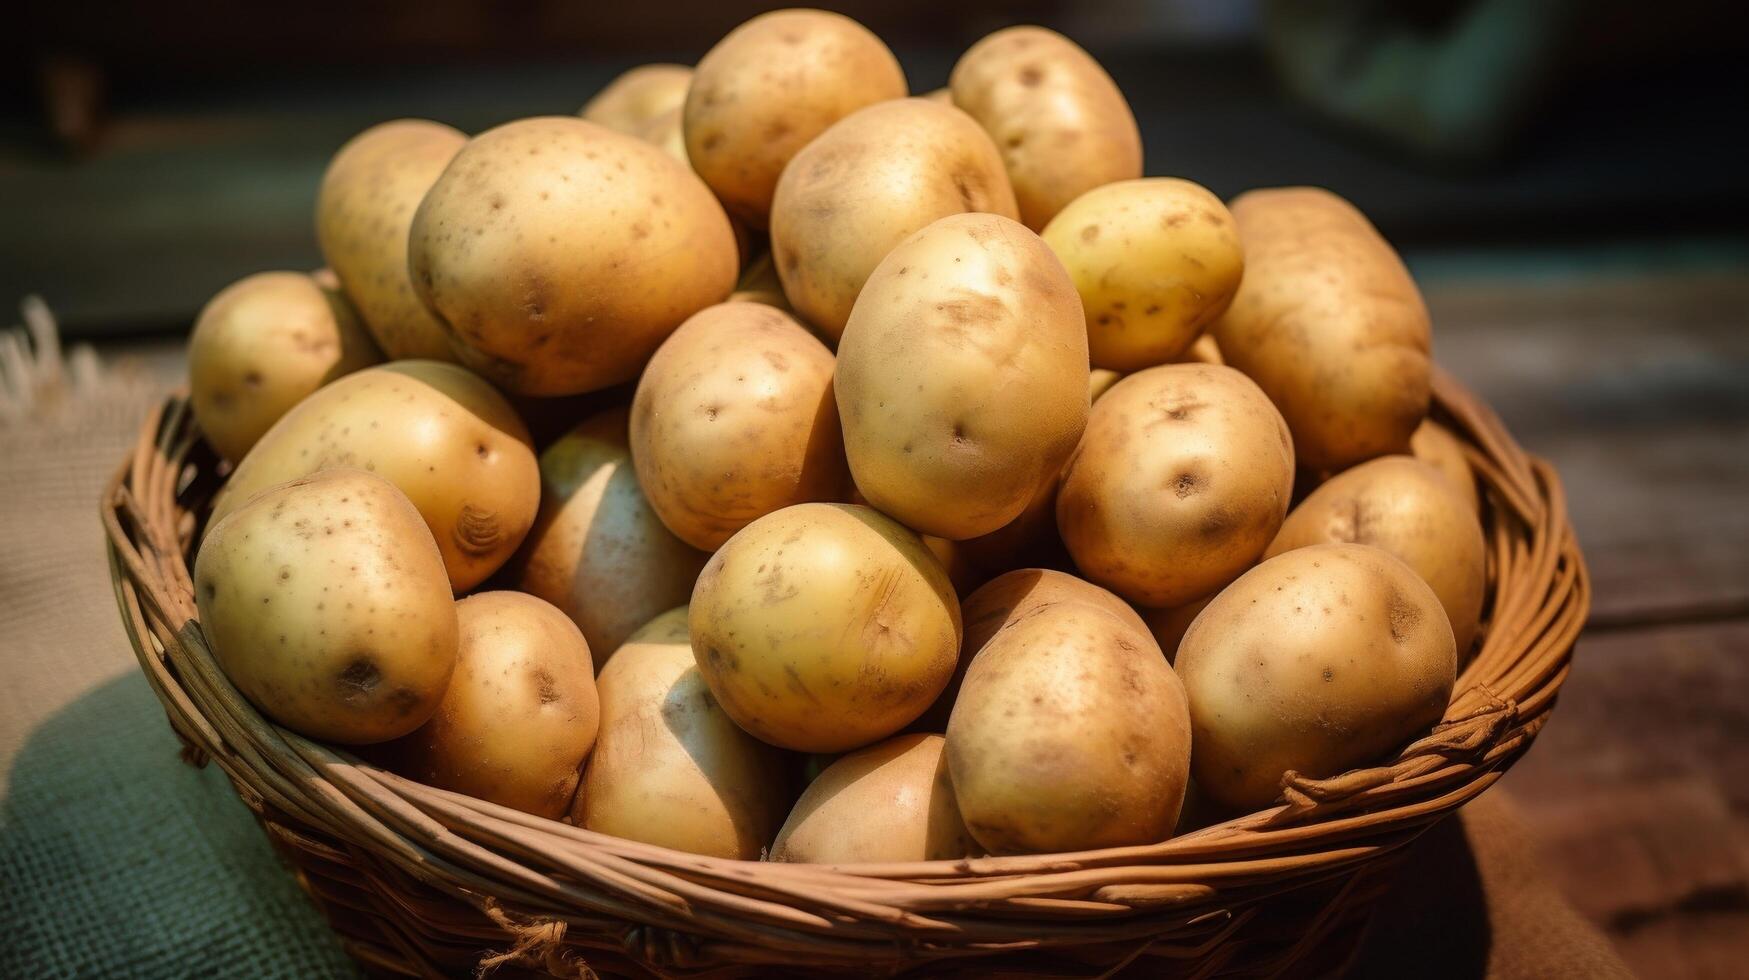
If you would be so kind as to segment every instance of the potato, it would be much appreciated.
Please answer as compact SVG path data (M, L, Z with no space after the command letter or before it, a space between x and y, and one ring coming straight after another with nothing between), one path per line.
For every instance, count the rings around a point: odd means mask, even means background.
M765 229L779 175L795 154L839 119L869 104L907 96L908 88L900 65L882 41L851 18L819 10L791 9L766 13L746 21L723 38L699 62L684 106L683 121L688 158L731 213L758 229Z
M1430 325L1423 299L1398 256L1358 210L1330 192L1310 187L1249 191L1230 206L1245 249L1245 277L1228 311L1211 327L1226 362L1254 379L1280 410L1292 432L1299 464L1311 470L1334 471L1386 453L1402 452L1429 408L1431 382Z
M1070 202L1045 228L1041 235L1066 266L1082 298L1093 366L1128 372L1172 361L1185 354L1204 329L1228 307L1241 281L1244 258L1233 219L1219 199L1200 185L1176 178L1145 178L1098 186Z
M449 328L459 360L515 393L548 396L595 390L633 379L662 340L689 315L728 296L739 266L734 235L723 209L694 173L655 146L580 119L549 117L514 121L470 140L427 194L414 217L409 239L409 265L421 299Z
M346 142L330 163L321 182L316 208L316 233L321 252L358 309L368 331L390 358L456 360L444 327L420 301L408 269L408 232L420 202L468 138L457 129L427 120L403 119L374 126Z
M635 67L617 76L580 110L579 115L586 120L626 134L636 135L641 126L665 114L679 110L683 105L694 73L690 67L678 64L654 63Z
M1149 627L1128 604L1108 591L1067 573L1046 568L1020 568L995 576L962 600L961 613L964 631L963 650L969 654L962 656L949 683L929 709L910 726L911 731L944 732L973 654L999 630L1045 606L1061 603L1091 604L1105 609L1139 632L1147 633Z
M627 408L606 409L584 421L540 453L541 490L539 511L518 556L512 580L515 587L555 604L578 625L596 658L595 669L638 628L673 606L685 604L706 556L675 537L659 519L638 483L628 447Z
M1213 594L1189 602L1181 606L1142 610L1141 614L1150 632L1170 662L1175 662L1177 650L1191 623L1213 599Z
M641 378L633 400L630 428L631 452L638 479L652 507L674 534L695 547L712 551L754 519L796 503L842 499L847 477L837 408L832 393L834 358L824 345L783 312L759 303L724 303L694 315L662 345Z
M754 302L772 306L788 314L793 314L794 310L785 295L770 252L766 250L749 261L735 290L728 298L728 302Z
M864 862L902 862L958 859L982 853L966 829L958 810L943 753L945 741L940 735L916 734L898 736L839 758L808 786L776 836L770 860L802 863L841 864Z
M418 512L399 490L382 478L357 469L332 469L269 488L212 523L197 553L192 579L203 633L217 661L233 684L270 719L309 737L351 744L382 742L408 733L426 722L437 708L457 662L458 622L440 552Z
M836 392L849 465L857 487L873 505L923 533L959 540L989 533L1014 520L1061 469L1086 424L1089 382L1086 337L1079 299L1060 263L1040 239L1009 219L989 214L960 214L937 220L896 247L869 278L840 340Z
M744 860L758 860L779 825L790 797L786 755L740 730L716 701L697 668L688 636L688 610L683 605L656 618L641 628L609 658L598 679L602 708L602 730L571 818L586 829L697 854Z
M917 99L903 99L871 105L842 118L796 154L778 182L770 214L772 250L785 294L798 313L831 341L839 339L859 292L882 259L899 243L937 219L964 212L991 212L1013 219L1017 216L1013 192L996 148L975 121L954 107Z
M1446 479L1465 501L1471 511L1479 511L1480 503L1475 476L1461 443L1450 430L1431 419L1425 419L1411 435L1409 449L1411 455L1434 468Z
M953 785L967 827L978 842L995 854L1069 851L1157 842L1170 836L1184 798L1191 750L1189 711L1183 687L1138 618L1115 597L1066 576L1041 576L1030 584L1024 571L986 585L1014 597L1012 606L998 600L974 619L973 607L985 600L977 593L967 602L968 641L995 622L996 630L974 651L947 726L947 757Z
M1421 461L1405 456L1387 456L1353 467L1324 482L1291 512L1265 553L1265 557L1324 542L1349 542L1380 547L1408 565L1431 587L1449 618L1459 655L1467 654L1477 631L1486 583L1486 543L1476 512L1443 475Z
M1142 606L1179 606L1218 590L1254 563L1277 532L1288 508L1294 477L1293 451L1283 419L1256 385L1231 368L1199 364L1157 366L1125 377L1094 405L1085 435L1069 463L1057 501L1057 526L1076 564L1089 579Z
M703 677L724 709L744 730L769 743L805 752L836 752L866 744L896 732L925 711L954 671L960 640L959 606L946 572L914 533L869 507L810 503L786 508L753 522L725 543L707 563L695 586L690 611L692 645Z
M1380 549L1354 544L1319 544L1278 555L1253 568L1216 597L1191 625L1178 650L1175 666L1188 692L1194 736L1193 772L1197 786L1211 799L1229 808L1253 811L1278 798L1283 774L1290 770L1318 779L1338 775L1430 730L1447 708L1455 679L1456 657L1450 625L1435 594L1410 568Z
M326 383L382 359L345 297L321 286L312 276L295 272L266 272L245 277L216 294L200 312L189 340L188 358L191 407L205 439L224 458L236 463L293 406Z
M359 467L385 477L408 496L434 533L454 590L463 592L484 580L514 553L534 520L540 491L538 466L525 426L501 394L460 366L432 361L402 361L367 369L332 383L303 401L276 424L238 466L214 500L214 523L264 488L334 467Z
M1095 402L1107 392L1124 375L1112 370L1095 368L1089 372L1089 397L1090 403Z
M596 740L600 711L589 648L581 632L560 610L539 598L512 591L494 591L469 596L455 604L461 637L455 671L433 718L392 748L400 761L396 768L420 782L555 820L568 812L581 780L582 766Z
M954 103L975 118L991 134L1001 152L1017 197L1022 222L1035 231L1043 229L1060 210L1093 187L1142 176L1142 143L1133 113L1112 79L1092 57L1066 37L1039 26L1022 26L996 31L969 48L951 71L950 86Z
M1200 336L1180 355L1172 359L1171 363L1203 363L1223 366L1226 362L1213 336L1207 332Z

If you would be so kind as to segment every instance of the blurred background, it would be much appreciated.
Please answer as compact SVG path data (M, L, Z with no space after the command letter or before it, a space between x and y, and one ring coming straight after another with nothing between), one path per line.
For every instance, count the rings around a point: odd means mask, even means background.
M887 39L919 94L943 85L958 53L988 30L1026 21L1056 27L1093 52L1125 91L1144 133L1147 174L1190 177L1222 195L1280 184L1323 184L1357 203L1401 250L1429 299L1438 361L1489 401L1527 447L1559 465L1595 581L1595 614L1551 725L1502 785L1513 812L1447 839L1458 859L1418 867L1421 890L1441 892L1445 906L1407 898L1363 973L1511 976L1470 927L1500 944L1544 921L1486 889L1489 836L1523 838L1524 862L1645 977L1739 977L1749 946L1749 430L1749 154L1741 76L1749 39L1740 5L1689 0L1102 0L1071 4L866 0L835 5ZM10 338L0 348L0 625L0 694L0 974L160 974L226 962L262 976L344 975L348 969L217 773L185 768L113 617L93 502L149 405L182 379L181 337L208 296L249 272L318 267L312 208L321 171L342 141L378 120L426 116L474 132L526 115L571 113L616 73L646 61L693 62L733 25L770 6L725 0L549 0L24 2L0 28L0 311L39 294L67 339L95 345L63 364L39 326L34 361ZM70 917L42 914L44 888L68 901ZM103 921L101 951L77 924Z

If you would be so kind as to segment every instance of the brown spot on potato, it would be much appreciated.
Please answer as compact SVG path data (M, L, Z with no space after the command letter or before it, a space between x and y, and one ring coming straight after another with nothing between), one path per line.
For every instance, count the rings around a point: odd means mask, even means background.
M348 700L356 697L369 695L381 682L382 676L380 668L369 654L361 654L348 663L337 676L336 680Z
M539 702L544 705L554 703L560 700L561 696L557 688L556 681L550 672L542 666L533 671L533 677Z
M458 549L471 556L481 556L491 553L503 542L504 534L497 513L474 506L471 502L464 504L456 522L451 536Z
M1087 225L1082 228L1080 232L1080 237L1083 242L1087 243L1091 243L1097 240L1100 233L1100 229L1098 225Z
M1044 75L1043 69L1034 63L1021 67L1018 78L1022 85L1028 87L1036 87L1043 81Z
M1398 590L1392 586L1386 596L1387 614L1389 621L1389 628L1393 641L1400 644L1404 643L1418 630L1422 616L1421 611Z

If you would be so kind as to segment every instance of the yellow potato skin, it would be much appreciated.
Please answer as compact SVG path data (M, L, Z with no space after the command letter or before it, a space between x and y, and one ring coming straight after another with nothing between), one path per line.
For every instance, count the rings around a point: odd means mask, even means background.
M326 383L381 360L381 356L344 296L323 287L309 275L296 272L266 272L245 277L216 294L199 313L189 341L188 355L191 407L204 437L222 457L236 463L293 406Z
M558 606L578 625L596 658L596 669L638 629L661 613L686 602L707 556L674 536L661 521L643 493L632 464L627 433L628 408L606 409L579 424L540 453L541 506L515 564L514 586Z
M1133 612L1119 616L1109 607L1118 600L1089 601L1066 597L1006 614L999 629L973 654L947 726L947 758L960 810L973 837L993 854L1056 852L1150 843L1167 839L1176 823L1187 784L1191 746L1189 710L1182 685Z
M800 315L832 343L840 337L860 291L878 264L896 245L940 217L967 212L987 212L1017 218L1014 195L996 147L973 119L951 106L913 98L883 102L859 110L838 121L796 154L778 182L770 216L772 250L785 294Z
M1057 499L1057 526L1078 568L1089 579L1138 604L1153 607L1181 605L1214 592L1254 563L1279 529L1290 502L1294 471L1293 448L1283 419L1256 385L1231 368L1198 363L1154 367L1123 378L1094 405L1085 435L1069 463Z
M409 733L432 717L451 678L458 652L458 622L442 560L432 536L412 504L387 480L356 469L333 469L267 489L210 526L195 558L193 584L203 633L219 665L237 688L268 717L305 736L349 744L380 743Z
M724 710L746 731L771 744L806 752L836 752L864 745L897 732L923 712L945 686L954 669L960 642L959 606L946 573L916 534L869 507L811 502L786 508L752 522L714 554L697 580L690 609L691 642L701 672Z
M623 133L634 135L650 121L683 107L693 73L690 67L677 64L653 63L635 67L617 76L581 108L579 115L584 119Z
M1101 185L1076 198L1053 218L1041 234L1068 270L1081 297L1086 316L1091 362L1094 367L1130 372L1179 359L1229 305L1243 276L1244 256L1232 216L1217 196L1191 181L1174 178L1146 178Z
M1425 463L1408 456L1386 456L1352 467L1321 484L1292 511L1265 553L1266 558L1309 545L1328 542L1349 542L1382 548L1406 564L1430 586L1446 612L1460 656L1468 652L1476 634L1486 586L1486 543L1476 512L1444 476Z
M567 813L581 780L582 766L597 738L600 709L589 648L579 629L559 610L543 600L519 592L499 591L474 594L455 603L461 641L455 671L433 718L393 747L402 772L424 783L555 820Z
M730 212L756 229L765 229L779 177L794 155L838 120L867 105L907 96L908 88L899 62L880 39L851 18L824 10L778 10L752 18L730 32L699 61L683 110L683 125L687 154L697 171Z
M589 830L692 853L731 859L758 860L782 820L789 795L785 753L744 733L720 707L697 669L688 637L688 610L683 605L656 618L641 628L609 658L598 679L602 708L602 728L572 815L573 822Z
M525 425L501 394L463 367L435 361L400 361L364 370L328 385L290 410L240 463L214 501L215 522L261 489L334 467L359 467L382 475L409 497L435 535L454 590L466 592L504 564L524 538L536 514L539 494L539 469Z
M1228 310L1211 328L1227 363L1254 379L1281 411L1292 432L1299 464L1313 471L1335 471L1380 455L1405 451L1412 433L1427 414L1431 389L1431 327L1422 297L1397 254L1357 209L1332 193L1315 187L1254 190L1238 196L1230 206L1245 249L1245 277Z
M1410 440L1409 449L1410 454L1437 470L1459 494L1473 512L1479 511L1480 501L1474 472L1458 438L1448 429L1432 419L1426 419L1417 427Z
M967 831L959 812L943 753L945 741L941 735L912 734L898 736L839 758L810 783L780 829L771 850L771 860L798 863L837 864L961 859L983 851Z
M726 297L734 287L738 266L737 246L727 217L709 190L684 164L644 141L574 117L544 117L511 122L477 136L465 145L419 205L409 235L409 268L422 301L451 330L450 340L460 361L515 394L549 396L592 391L633 379L663 339L691 314Z
M951 72L950 87L954 103L979 121L1000 149L1017 197L1022 222L1035 231L1044 228L1060 210L1093 187L1142 176L1142 144L1136 121L1120 90L1097 61L1066 37L1039 26L1018 26L992 33L968 49Z
M1061 264L1038 237L1006 217L964 213L940 219L901 243L880 263L858 299L839 345L836 391L850 469L858 489L875 506L921 532L956 540L987 534L1014 520L1060 471L1087 423L1089 368L1080 301Z
M330 162L320 186L316 208L316 235L322 254L357 308L372 337L391 359L456 360L445 329L420 300L408 270L408 232L420 202L468 138L457 129L428 120L404 119L373 126L348 141Z
M639 482L653 508L675 535L695 547L711 551L756 518L796 503L841 499L848 479L833 389L834 356L818 339L780 310L759 303L723 303L689 318L660 348L640 380L632 404L630 429L631 451Z
M1192 769L1198 789L1222 806L1242 811L1266 807L1279 796L1282 773L1292 770L1318 779L1375 761L1387 750L1427 732L1445 713L1455 680L1456 654L1449 623L1434 592L1408 567L1381 549L1355 544L1320 544L1271 557L1227 587L1192 623L1178 650L1175 666L1188 692L1194 729Z

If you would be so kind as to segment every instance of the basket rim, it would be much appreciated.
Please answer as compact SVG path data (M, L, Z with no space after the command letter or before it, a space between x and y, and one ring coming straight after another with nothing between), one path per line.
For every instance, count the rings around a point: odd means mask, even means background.
M810 962L867 962L871 954L928 958L986 954L1006 949L1139 941L1170 944L1179 932L1199 942L1266 897L1356 869L1398 848L1497 781L1546 723L1589 609L1590 585L1557 474L1547 462L1524 453L1489 407L1441 369L1434 369L1435 412L1456 433L1485 492L1484 524L1492 573L1481 637L1439 726L1382 764L1323 780L1285 774L1282 803L1153 844L1063 853L879 864L813 865L707 857L616 838L413 782L281 728L263 717L227 681L201 636L188 567L197 505L219 476L196 463L199 441L184 392L176 392L146 417L137 446L118 469L103 497L102 514L118 607L141 667L192 761L213 760L259 816L315 829L339 842L336 860L369 858L420 886L463 900L511 936L554 923L600 932L603 921L629 924L619 943L648 942L648 930L668 930L696 938L688 955L719 963L806 953Z

